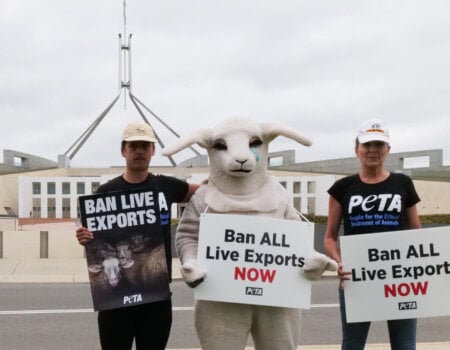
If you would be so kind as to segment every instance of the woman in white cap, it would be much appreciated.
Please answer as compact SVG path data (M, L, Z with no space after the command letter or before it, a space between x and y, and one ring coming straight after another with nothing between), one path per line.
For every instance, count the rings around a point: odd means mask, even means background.
M342 328L342 350L363 350L365 345L370 326L370 322L347 323L345 311L344 288L345 281L350 279L349 266L342 267L341 256L338 241L338 232L342 220L345 235L363 234L409 229L416 229L421 227L416 206L420 199L410 178L404 174L392 173L384 168L384 162L390 151L390 139L388 129L384 121L379 119L372 119L364 122L358 131L355 148L355 152L360 162L360 169L358 173L337 180L328 191L330 195L327 227L324 241L325 249L328 255L337 261L339 266L338 275L341 281L339 291ZM392 350L416 350L416 319L387 320L391 346ZM373 215L377 214L382 215L388 214L397 220L382 220L378 223L365 220L365 214Z

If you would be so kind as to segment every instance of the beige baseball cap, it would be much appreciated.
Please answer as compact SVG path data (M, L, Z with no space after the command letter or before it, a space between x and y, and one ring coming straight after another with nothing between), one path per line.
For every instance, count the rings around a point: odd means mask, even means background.
M150 125L143 121L137 121L129 124L123 132L122 136L122 140L128 142L135 141L157 142L157 139L155 135L153 130Z

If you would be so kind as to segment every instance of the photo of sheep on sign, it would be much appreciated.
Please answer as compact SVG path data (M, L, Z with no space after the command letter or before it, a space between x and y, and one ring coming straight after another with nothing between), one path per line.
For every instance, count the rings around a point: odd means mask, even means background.
M79 197L80 213L82 225L88 228L94 234L94 239L86 245L86 257L94 309L99 310L113 309L162 300L166 299L170 293L168 286L168 271L165 252L164 238L159 223L162 218L156 192L146 189L130 191L120 191L104 194L97 194Z

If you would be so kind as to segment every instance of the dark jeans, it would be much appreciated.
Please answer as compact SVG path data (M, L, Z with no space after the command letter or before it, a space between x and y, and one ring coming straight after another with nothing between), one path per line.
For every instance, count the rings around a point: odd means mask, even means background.
M101 346L103 350L130 350L132 347L133 339L135 339L137 350L164 350L168 341L172 320L172 304L170 299L164 301L144 304L123 308L109 310L99 311L98 316L98 322Z
M344 290L340 288L339 294L342 328L342 350L363 350L365 346L371 322L346 323L345 305ZM416 350L416 337L417 319L402 319L400 320L389 320L387 321L391 347L392 350Z

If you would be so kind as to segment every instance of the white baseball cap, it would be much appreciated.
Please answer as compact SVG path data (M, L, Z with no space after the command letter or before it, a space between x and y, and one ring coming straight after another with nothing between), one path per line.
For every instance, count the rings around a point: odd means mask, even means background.
M366 143L372 141L380 141L385 142L389 144L390 140L389 131L386 124L383 120L379 119L371 119L362 123L359 129L357 138L360 143Z
M157 138L156 138L153 130L150 125L143 121L137 121L129 124L123 132L122 136L122 140L127 142L134 141L157 142Z

